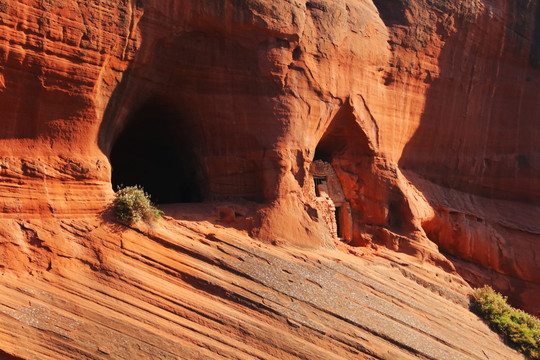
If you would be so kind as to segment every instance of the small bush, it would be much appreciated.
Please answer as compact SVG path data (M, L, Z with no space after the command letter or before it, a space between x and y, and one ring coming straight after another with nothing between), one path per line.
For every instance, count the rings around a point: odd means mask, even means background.
M474 290L473 296L474 301L472 305L473 310L483 317L489 324L492 328L505 336L510 344L526 355L533 359L540 359L540 319L537 318L521 310L516 309L507 304L507 298L496 292L490 286L485 286Z
M145 192L141 186L137 185L136 186L118 187L114 204L116 216L122 221L129 224L133 224L143 219L146 223L151 223L161 218L162 213L163 212L155 208L150 199L150 195Z

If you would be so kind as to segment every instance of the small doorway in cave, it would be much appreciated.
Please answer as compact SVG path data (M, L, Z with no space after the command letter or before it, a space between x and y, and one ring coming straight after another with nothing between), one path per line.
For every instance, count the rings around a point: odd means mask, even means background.
M326 177L322 176L313 176L314 184L315 188L315 195L316 197L320 197L321 196L320 192L319 187L320 186L326 183Z
M112 167L112 184L115 191L118 185L128 186L133 185L140 185L151 195L152 201L159 204L185 202L198 202L202 200L200 176L197 165L196 156L194 149L196 135L172 105L158 101L150 101L131 114L126 125L113 144L109 157Z
M335 209L336 229L336 234L339 239L343 238L343 230L342 232L343 227L342 208L341 206L336 206Z

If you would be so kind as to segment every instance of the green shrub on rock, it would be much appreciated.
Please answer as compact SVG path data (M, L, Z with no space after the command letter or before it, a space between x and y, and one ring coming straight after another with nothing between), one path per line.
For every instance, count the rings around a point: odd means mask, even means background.
M472 309L485 319L493 329L504 335L510 344L531 358L540 360L540 319L537 318L521 310L516 309L506 303L506 298L501 295L488 286L481 288L475 289L473 293L473 300Z
M119 187L116 193L116 197L114 203L115 212L118 219L128 224L134 224L141 220L150 223L160 219L163 211L157 210L151 201L150 195L145 192L141 186L135 185L136 186Z

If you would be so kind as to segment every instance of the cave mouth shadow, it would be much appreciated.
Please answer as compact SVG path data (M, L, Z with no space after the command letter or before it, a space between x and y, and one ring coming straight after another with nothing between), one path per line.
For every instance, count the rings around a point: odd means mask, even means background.
M147 101L129 115L125 126L113 142L109 157L112 168L111 182L114 190L119 186L126 186L141 185L150 196L153 202L158 204L199 202L203 200L202 193L201 178L195 149L197 136L187 122L179 113L173 105L158 99L152 99Z
M314 160L321 160L330 163L335 159L354 159L358 157L370 156L374 156L374 151L369 145L369 141L367 136L356 122L353 106L347 101L337 112L328 127L324 132L317 144L314 153Z

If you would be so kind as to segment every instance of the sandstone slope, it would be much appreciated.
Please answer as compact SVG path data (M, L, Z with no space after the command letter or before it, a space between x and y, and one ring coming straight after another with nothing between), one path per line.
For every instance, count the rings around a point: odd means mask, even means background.
M153 228L128 228L111 222L105 217L59 221L54 237L34 221L21 222L3 219L2 224L20 227L21 239L17 246L44 257L22 265L20 260L5 264L0 279L0 348L8 359L111 359L374 359L520 359L520 355L510 349L475 315L468 310L468 287L460 278L406 256L400 258L387 251L360 254L337 250L313 250L265 245L232 228L226 228L217 221L178 220L168 217ZM180 219L192 216L194 209L168 208L169 212ZM208 206L198 210L197 214L213 219Z

